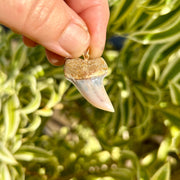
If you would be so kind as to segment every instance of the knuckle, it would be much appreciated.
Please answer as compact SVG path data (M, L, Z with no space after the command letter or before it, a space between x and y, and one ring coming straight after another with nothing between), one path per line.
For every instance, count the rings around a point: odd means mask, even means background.
M54 1L42 0L44 1L37 1L35 0L34 3L33 2L30 8L29 7L29 12L28 12L24 22L24 26L23 27L31 33L35 33L41 30L46 24L53 9L55 5Z

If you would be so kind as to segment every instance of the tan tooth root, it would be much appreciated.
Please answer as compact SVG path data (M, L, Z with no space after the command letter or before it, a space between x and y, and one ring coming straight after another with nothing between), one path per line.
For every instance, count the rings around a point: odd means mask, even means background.
M69 81L73 83L85 99L93 105L98 108L107 111L114 112L114 109L108 96L103 85L103 80L107 73L107 71L108 67L103 58L98 58L90 60L84 60L79 58L77 59L70 59L66 60L64 69L65 75L65 76Z
M74 59L67 59L65 63L64 70L65 76L70 79L72 78L75 79L87 79L101 75L103 75L107 73L108 67L106 63L102 57L98 58L86 60L80 58Z

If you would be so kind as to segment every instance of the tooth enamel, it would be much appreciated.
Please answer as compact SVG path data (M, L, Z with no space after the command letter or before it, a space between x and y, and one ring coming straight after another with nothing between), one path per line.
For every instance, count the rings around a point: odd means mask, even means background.
M70 80L76 87L86 100L96 107L100 109L106 110L107 111L114 112L114 109L112 105L106 92L102 82L104 77L102 76L100 77L94 78L82 80Z
M77 59L70 59L66 60L64 70L66 78L76 86L76 87L86 100L96 107L107 111L114 112L114 109L108 96L103 85L103 80L107 73L107 71L108 67L103 58L99 58L87 60L84 60L79 58Z

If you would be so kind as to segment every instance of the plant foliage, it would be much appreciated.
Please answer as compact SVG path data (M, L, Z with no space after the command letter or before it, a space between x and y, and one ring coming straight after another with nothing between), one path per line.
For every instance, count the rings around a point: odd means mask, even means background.
M180 151L180 25L180 0L174 0L109 0L111 16L109 22L106 47L103 55L109 66L109 75L104 82L109 95L115 108L115 113L105 112L95 108L85 101L75 88L65 80L63 73L63 67L54 67L48 63L43 48L39 46L32 49L28 48L23 45L19 36L11 32L5 32L0 26L0 180L47 180L120 180L178 180L179 176L180 161L179 157ZM112 42L112 38L121 43L122 48L118 48Z

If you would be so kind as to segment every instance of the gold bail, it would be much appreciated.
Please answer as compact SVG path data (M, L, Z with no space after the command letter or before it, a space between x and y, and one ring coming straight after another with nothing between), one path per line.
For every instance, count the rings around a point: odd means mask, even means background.
M84 61L85 60L89 60L89 47L83 54Z

